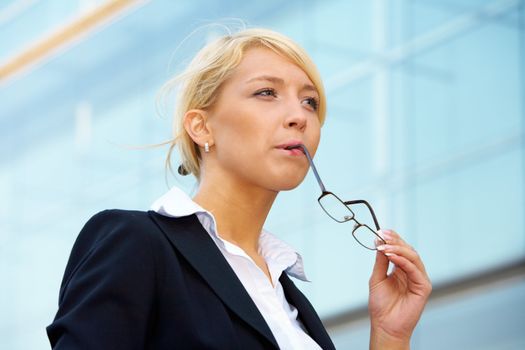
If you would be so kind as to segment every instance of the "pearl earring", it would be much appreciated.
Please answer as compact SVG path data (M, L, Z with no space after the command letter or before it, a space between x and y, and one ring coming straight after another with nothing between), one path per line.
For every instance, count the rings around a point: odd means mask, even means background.
M209 151L209 144L207 141L204 146L204 149L207 154Z

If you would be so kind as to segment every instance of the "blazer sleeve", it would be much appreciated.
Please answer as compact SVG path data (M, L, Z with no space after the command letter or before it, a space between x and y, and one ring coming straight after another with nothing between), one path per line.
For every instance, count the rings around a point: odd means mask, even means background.
M155 263L151 240L144 223L147 219L147 214L143 212L109 210L97 214L89 220L79 234L71 253L61 286L58 311L52 324L46 328L53 349L141 349L145 347L151 322L155 289Z

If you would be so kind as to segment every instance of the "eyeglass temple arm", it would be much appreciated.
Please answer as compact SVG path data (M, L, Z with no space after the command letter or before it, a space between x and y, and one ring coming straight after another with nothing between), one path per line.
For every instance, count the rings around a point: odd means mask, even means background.
M352 200L350 201L345 201L344 204L346 205L361 204L365 204L368 208L370 211L370 212L372 215L373 220L377 230L381 229L380 228L378 221L374 212L374 211L369 203L365 200Z
M314 163L313 162L312 158L308 150L305 145L301 144L287 148L290 149L297 148L301 148L306 156L309 162L310 166L312 170L321 189L322 193L323 193L327 192L325 187L318 173Z

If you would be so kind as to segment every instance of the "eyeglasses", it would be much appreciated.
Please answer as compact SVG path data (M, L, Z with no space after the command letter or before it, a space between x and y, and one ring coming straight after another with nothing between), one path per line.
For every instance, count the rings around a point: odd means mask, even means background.
M364 200L359 200L343 201L338 196L331 192L326 190L325 186L321 180L311 157L307 149L303 144L286 147L286 149L301 149L308 159L311 168L321 189L322 193L318 200L321 207L326 213L330 217L338 223L344 223L350 221L354 221L354 226L352 231L352 235L360 245L370 250L376 250L377 244L387 244L377 233L380 228L377 219L373 210L369 203ZM377 230L372 230L373 226Z

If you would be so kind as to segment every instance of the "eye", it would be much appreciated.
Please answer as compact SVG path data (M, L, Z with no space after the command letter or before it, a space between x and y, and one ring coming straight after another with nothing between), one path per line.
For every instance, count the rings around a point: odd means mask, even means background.
M277 95L275 90L271 88L265 88L263 89L258 91L253 94L256 96L260 96L267 97L269 96L276 97L276 95Z
M303 103L306 103L313 111L317 111L318 109L319 103L318 99L317 99L313 97L310 97L303 100Z

